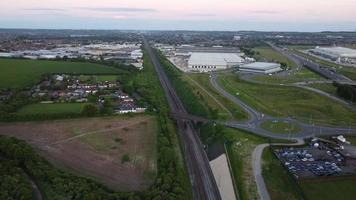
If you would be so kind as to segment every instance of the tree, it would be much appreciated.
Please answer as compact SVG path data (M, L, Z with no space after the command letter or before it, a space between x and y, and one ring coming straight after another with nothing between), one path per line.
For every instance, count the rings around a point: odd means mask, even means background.
M92 116L96 116L94 115L98 114L99 110L94 104L84 104L81 110L81 114L85 116L91 117Z

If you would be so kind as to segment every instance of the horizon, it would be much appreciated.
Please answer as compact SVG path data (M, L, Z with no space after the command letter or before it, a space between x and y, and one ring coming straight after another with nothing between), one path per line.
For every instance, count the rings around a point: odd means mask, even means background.
M215 0L197 1L191 2L187 0L166 2L162 0L155 0L148 2L141 0L123 0L118 3L113 0L103 0L99 2L79 0L69 2L65 0L29 0L25 2L18 0L2 0L0 6L4 9L0 15L0 28L13 29L81 29L86 30L90 29L101 30L165 30L218 31L240 31L247 30L268 32L272 31L285 32L304 32L343 31L352 32L356 31L356 12L352 9L356 7L356 2L351 0L331 1L314 0L310 3L306 0L285 3L281 0L262 0L239 1L227 0L223 2Z

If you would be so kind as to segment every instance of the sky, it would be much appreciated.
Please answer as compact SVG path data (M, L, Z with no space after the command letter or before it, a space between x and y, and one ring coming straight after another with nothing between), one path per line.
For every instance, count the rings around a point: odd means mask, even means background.
M246 30L269 31L356 31L356 0L0 0L0 28L38 28L61 29L124 29L147 30L222 30L233 31Z

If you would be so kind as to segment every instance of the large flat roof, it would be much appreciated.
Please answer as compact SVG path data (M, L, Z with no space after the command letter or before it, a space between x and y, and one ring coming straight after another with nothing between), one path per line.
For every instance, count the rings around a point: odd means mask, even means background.
M332 54L341 57L356 57L356 50L354 49L347 48L343 47L318 47L312 50L317 51L323 53Z
M250 69L266 70L280 67L280 64L276 63L260 62L256 62L252 63L246 64L240 66L241 68Z
M214 53L198 52L194 52L193 54L192 52L188 62L189 65L226 65L230 63L241 63L245 60L238 55L240 54L230 53Z

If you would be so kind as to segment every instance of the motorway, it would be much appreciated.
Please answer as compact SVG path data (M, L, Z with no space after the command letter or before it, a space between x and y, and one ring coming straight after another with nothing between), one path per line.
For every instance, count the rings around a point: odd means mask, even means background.
M221 198L220 194L211 169L209 163L209 161L205 152L202 144L195 129L194 129L192 121L185 119L176 119L177 125L179 138L181 142L184 155L192 187L193 197L194 199L211 200L220 200ZM188 114L184 107L181 101L173 88L160 63L158 59L156 54L150 46L148 42L144 39L145 48L146 48L151 59L151 61L155 69L165 94L172 113Z
M333 71L328 67L324 67L308 59L296 54L290 52L286 50L284 50L269 42L267 42L272 48L288 58L300 66L304 66L318 74L324 77L340 84L356 85L356 81L351 80L343 75L336 73Z

